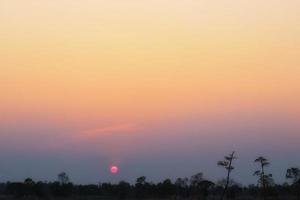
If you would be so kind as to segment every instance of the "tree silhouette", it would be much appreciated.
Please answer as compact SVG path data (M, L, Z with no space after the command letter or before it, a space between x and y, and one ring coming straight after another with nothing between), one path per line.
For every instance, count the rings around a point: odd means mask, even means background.
M236 195L236 193L238 193L242 186L241 185L241 184L232 179L229 180L228 189L226 195L227 199L235 199ZM218 181L217 180L217 185L223 188L224 188L227 182L227 180L226 179L222 179Z
M209 194L209 189L213 187L215 184L212 182L208 180L204 180L200 182L198 186L198 187L200 191L200 193L202 197L201 199L203 198L204 200L207 199L207 198Z
M184 199L205 200L211 193L212 200L220 197L227 182L226 178L225 178L215 184L208 180L204 179L202 173L199 173L191 177L193 177L189 183L188 179L178 178L176 182L173 182L169 179L156 183L146 181L145 177L140 177L138 180L136 185L122 181L118 183L109 183L81 185L77 185L70 182L66 184L62 184L58 181L52 182L43 182L39 181L35 182L29 178L22 182L12 182L0 183L0 199L22 199L91 199L115 199L133 199L140 186L142 186L140 196L137 196L137 199ZM287 172L286 177L292 180L293 184L284 183L282 184L271 184L266 181L267 189L267 197L273 194L273 199L297 199L291 193L295 189L300 189L295 187L294 182L297 183L299 179L299 170L290 168ZM262 187L259 185L242 186L230 179L225 198L230 199L258 199L258 195L262 193ZM258 159L263 161L265 165L265 159ZM262 180L258 182L262 185Z
M289 168L288 170L287 168L286 177L288 179L292 179L292 185L294 190L296 191L297 199L298 200L300 199L300 169L298 168Z
M196 175L191 176L190 181L191 186L195 187L199 187L198 186L201 182L202 181L204 180L203 175L203 173L199 172L201 173L194 174Z
M26 178L24 181L25 184L28 185L34 185L35 184L33 180L30 178Z
M166 197L174 195L176 192L176 186L174 185L173 184L171 180L169 179L165 179L160 185L160 189L158 190L160 190L159 194L160 196L165 198Z
M188 178L177 178L175 182L175 186L176 185L180 187L184 188L188 187Z
M174 184L175 184L175 185L177 192L176 192L178 197L186 197L190 196L188 194L188 186L189 188L188 181L189 181L188 178L177 178Z
M227 172L226 183L222 193L220 199L223 200L225 195L227 192L230 179L230 175L232 171L235 168L231 165L233 164L233 160L238 159L235 157L235 153L234 151L229 155L224 157L224 160L218 162L217 164L222 167L226 169Z
M210 181L203 178L203 173L198 173L194 175L190 178L190 184L191 188L193 191L198 197L198 199L206 199L209 193L209 189L214 185L214 183Z
M35 182L30 178L26 178L24 181L24 190L25 188L24 194L28 196L31 195L33 195L34 191Z
M121 198L121 200L126 198L127 197L129 193L131 188L130 184L124 181L120 181L118 185L117 186L117 191L119 198L120 200Z
M142 177L138 177L136 180L136 184L144 185L146 182L146 177L144 176L140 176Z
M140 176L142 177L138 177L136 180L135 188L136 192L135 190L136 198L142 199L143 198L144 198L146 191L146 177L144 176Z
M254 175L259 177L258 182L258 184L262 186L262 190L263 198L265 200L266 198L266 187L272 184L273 180L272 179L272 174L266 174L265 171L265 167L269 166L270 165L269 161L265 158L261 156L256 159L253 161L260 164L260 167L261 169L254 172Z
M58 180L60 183L60 184L64 185L69 183L69 180L70 182L68 175L64 172L62 172L58 174Z
M190 181L190 185L192 194L198 196L198 199L200 199L201 192L200 185L203 180L204 180L203 176L203 172L202 174L201 172L196 174L192 176L191 175Z
M59 196L63 196L66 197L72 195L73 186L71 182L70 181L69 176L64 172L60 172L62 173L58 174L58 183L57 181L58 185L53 187L57 187L56 192Z

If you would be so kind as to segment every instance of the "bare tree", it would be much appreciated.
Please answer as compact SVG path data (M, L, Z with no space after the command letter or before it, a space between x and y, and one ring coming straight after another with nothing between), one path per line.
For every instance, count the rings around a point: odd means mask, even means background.
M273 183L272 174L266 174L265 171L265 167L269 166L270 165L269 161L265 158L261 156L254 160L255 163L259 163L261 169L254 172L254 175L259 177L258 184L262 186L262 190L263 198L265 200L266 198L266 187Z
M286 177L288 179L292 179L292 185L296 192L297 198L297 200L299 200L300 198L300 169L298 168L289 168L288 170L287 168Z
M217 164L220 166L225 168L227 172L226 183L220 199L223 200L226 193L227 193L228 187L230 180L230 175L232 171L235 168L231 165L233 164L233 160L238 159L235 157L235 153L234 151L229 155L224 157L224 160L218 162Z

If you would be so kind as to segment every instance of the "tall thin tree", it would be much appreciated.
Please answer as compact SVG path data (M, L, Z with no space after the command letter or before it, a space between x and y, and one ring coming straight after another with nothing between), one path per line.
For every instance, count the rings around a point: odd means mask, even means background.
M223 191L221 195L220 199L223 200L225 195L227 192L230 179L230 175L232 171L234 168L235 167L231 164L233 164L233 160L238 159L235 157L235 153L234 151L229 155L224 157L224 160L218 162L217 164L220 166L225 168L227 172L226 183Z
M266 200L266 187L271 183L272 179L272 174L266 174L265 171L265 167L269 166L270 164L270 162L265 158L261 156L254 160L255 163L259 163L261 169L254 172L254 175L259 177L258 183L262 186L262 189L263 199Z

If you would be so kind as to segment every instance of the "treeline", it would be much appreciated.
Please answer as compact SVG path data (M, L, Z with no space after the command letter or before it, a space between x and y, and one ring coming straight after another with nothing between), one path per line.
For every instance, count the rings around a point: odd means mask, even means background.
M60 173L55 182L34 182L31 178L27 178L24 182L9 182L0 184L0 195L5 196L11 196L19 198L28 197L44 198L57 197L85 197L108 199L138 199L159 198L194 199L244 199L262 198L263 199L299 199L300 195L300 170L294 167L286 170L286 177L288 182L281 184L275 184L271 174L266 172L266 168L271 164L265 157L258 157L254 162L258 164L258 169L252 173L259 178L256 185L243 186L231 179L231 174L234 169L234 162L236 159L234 151L229 155L224 157L224 160L219 161L217 164L225 169L226 174L225 178L215 182L205 179L202 173L198 173L188 178L178 178L174 181L167 179L158 183L149 182L144 176L137 178L134 184L122 181L116 184L108 183L104 183L85 185L77 185L72 183L66 173Z
M227 180L221 180L215 183L211 181L204 179L202 173L198 173L190 178L179 178L173 182L169 179L156 183L148 182L145 176L137 178L136 183L132 184L121 180L118 184L107 183L103 183L87 185L76 185L70 182L63 183L59 181L51 182L34 182L32 179L28 178L23 182L9 182L0 184L0 194L6 196L11 196L19 198L26 197L36 197L40 198L59 197L101 197L109 199L126 199L167 198L190 199L206 199L209 197L219 198L222 194ZM245 187L231 180L225 197L228 199L235 199L238 197L254 197L256 198L261 196L261 188L257 185L250 185ZM273 185L267 189L267 194L268 197L296 196L291 185L285 184L283 185Z

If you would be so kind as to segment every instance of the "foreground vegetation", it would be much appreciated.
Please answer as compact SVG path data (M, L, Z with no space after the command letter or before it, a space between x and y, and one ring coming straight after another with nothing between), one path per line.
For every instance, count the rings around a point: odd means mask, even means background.
M254 175L258 177L258 181L256 185L243 186L237 183L230 178L232 171L234 170L235 152L232 152L229 156L225 156L223 160L218 162L218 165L225 169L227 177L217 182L215 182L205 179L202 173L195 174L189 178L179 178L173 182L169 179L156 183L148 182L145 176L137 178L134 184L122 181L116 184L108 183L103 183L87 185L78 185L71 183L67 174L63 172L59 174L56 182L35 182L28 177L24 182L9 182L0 184L0 199L20 198L27 199L82 199L195 199L199 200L240 199L291 199L300 200L300 170L297 168L290 168L286 170L286 177L288 182L281 185L275 184L271 174L266 173L266 168L271 164L265 157L259 157L254 161L259 164L259 170L254 171Z
M203 179L199 179L202 175L198 174L193 176L189 182L189 184L186 179L178 179L174 182L172 182L168 179L156 184L147 182L145 177L138 178L136 183L132 184L122 181L117 184L105 183L94 185L75 185L71 183L49 182L34 182L30 179L26 179L24 182L14 183L2 183L0 186L0 192L3 197L26 198L33 197L46 199L47 198L68 198L66 197L77 199L81 198L100 199L176 199L219 199L223 193L225 180L216 183ZM232 181L230 181L227 192L224 198L231 199L246 199L261 198L262 195L260 187L256 185L252 185L244 187ZM272 185L265 191L267 198L274 199L296 199L296 194L292 185L285 184L283 185Z

